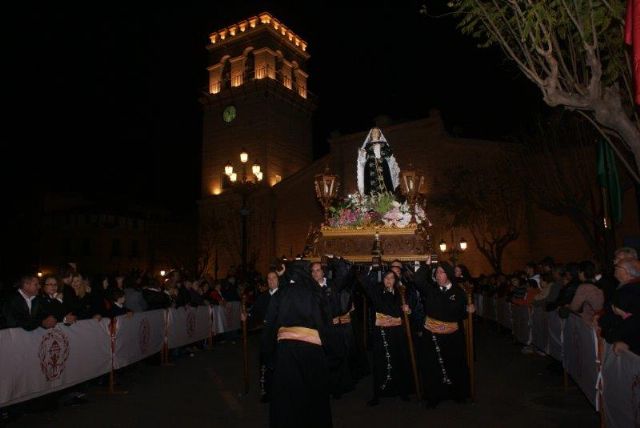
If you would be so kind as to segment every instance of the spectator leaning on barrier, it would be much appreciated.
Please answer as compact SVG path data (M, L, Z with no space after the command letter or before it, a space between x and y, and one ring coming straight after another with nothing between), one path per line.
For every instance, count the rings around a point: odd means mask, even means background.
M640 293L640 261L629 259L616 262L615 269L615 276L620 283L612 298L613 305L609 305L603 315L598 321L602 337L608 342L614 345L613 349L616 353L626 349L631 349L636 353L640 352L638 341L640 337L640 328L638 318L638 301Z
M37 298L41 303L41 318L52 316L56 318L57 322L62 322L68 325L73 324L76 320L76 316L70 312L64 303L62 294L59 289L56 277L52 276L47 276L44 281L44 285L42 288L41 293Z
M126 282L124 290L125 298L125 307L129 310L133 312L144 312L147 308L147 304L143 296L141 288L143 283L148 283L149 278L145 276Z
M142 294L147 305L147 310L164 309L169 308L172 304L172 300L168 293L162 290L160 285L156 279L151 279L146 285L146 287L142 290Z
M125 306L125 300L126 302L124 291L118 288L111 288L107 293L106 297L109 303L109 309L105 313L105 317L113 318L121 315L125 315L131 313Z
M640 285L636 284L623 287L615 294L611 305L613 313L621 319L617 328L613 333L618 341L624 343L617 346L618 350L626 348L640 356Z
M28 275L21 278L18 283L18 288L14 294L6 301L3 307L3 312L6 322L8 328L20 327L26 330L33 330L39 327L48 328L53 328L57 323L56 318L50 315L43 319L41 313L41 304L40 300L36 298L38 294L39 288L38 278L34 276Z
M570 310L579 314L583 320L590 324L593 320L594 316L597 312L601 311L604 303L604 296L602 291L595 284L595 264L589 261L584 261L579 264L578 272L578 276L581 283L578 288L569 306Z

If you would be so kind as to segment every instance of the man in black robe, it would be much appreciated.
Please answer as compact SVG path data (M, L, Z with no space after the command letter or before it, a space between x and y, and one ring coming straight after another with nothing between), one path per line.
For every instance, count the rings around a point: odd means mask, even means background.
M281 279L279 289L270 303L265 323L265 334L275 353L275 366L270 409L270 424L271 428L306 427L328 428L332 426L332 421L329 394L329 371L323 345L326 340L328 330L331 326L331 316L326 300L320 288L311 277L305 262L297 261L278 271Z
M474 312L475 308L467 303L465 291L456 285L453 268L446 262L439 262L435 270L435 282L433 282L431 269L424 266L417 271L414 277L414 283L420 292L423 302L426 317L419 355L419 359L422 365L423 389L427 408L434 408L441 400L452 399L458 402L463 402L470 396L469 369L467 363L465 337L463 324L468 312Z
M352 391L355 385L350 363L355 351L355 342L351 322L351 313L353 304L351 283L348 279L349 265L343 260L330 257L327 262L327 268L332 274L332 278L328 279L321 263L311 263L311 274L324 293L331 314L332 324L325 346L327 352L331 381L331 392L334 398L339 399L344 393Z
M265 403L270 401L273 381L274 364L273 347L269 342L269 336L268 329L263 329L260 347L260 369L261 402ZM264 292L259 294L252 308L250 315L256 323L264 324L271 301L278 290L279 284L279 279L276 271L272 271L267 274L267 279L268 289Z

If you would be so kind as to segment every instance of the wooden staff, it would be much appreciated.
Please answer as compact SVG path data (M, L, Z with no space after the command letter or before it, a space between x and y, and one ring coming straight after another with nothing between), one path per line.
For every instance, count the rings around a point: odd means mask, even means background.
M410 354L413 374L415 387L418 400L422 399L416 361L413 342L412 338L411 329L409 321L408 314L403 310L404 321L406 334L407 336ZM400 285L400 291L401 301L403 306L406 305L406 297L405 299L406 288L404 285Z
M247 395L249 391L249 376L248 353L247 323L246 299L246 295L243 294L242 299L242 314L244 315L242 318L243 349L244 363L244 391Z
M367 327L367 320L368 316L367 299L366 297L363 293L362 299L363 297L363 344L365 352L366 352L367 348L367 338L368 334Z
M466 345L467 359L470 377L470 389L471 399L475 401L475 380L474 357L473 325L473 315L470 311L467 316L465 333L466 337ZM468 306L473 304L473 295L470 287L464 287L466 294Z

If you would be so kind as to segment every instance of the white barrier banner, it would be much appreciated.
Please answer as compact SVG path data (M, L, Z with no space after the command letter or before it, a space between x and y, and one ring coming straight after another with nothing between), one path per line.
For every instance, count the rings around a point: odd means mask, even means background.
M541 307L534 307L532 313L532 344L538 349L548 354L549 352L549 336L547 318L547 312Z
M135 313L131 316L125 315L115 318L116 327L114 354L114 369L118 369L143 359L160 351L164 342L165 332L165 310L160 309L146 312L139 312Z
M530 319L528 306L515 305L511 305L512 318L513 326L512 330L513 334L517 341L526 345L529 345L531 341Z
M503 297L497 301L496 312L497 310L497 322L504 327L509 330L513 330L513 316L511 308L511 304L507 302Z
M23 401L69 387L109 372L111 368L111 343L109 329L110 319L98 321L92 319L79 321L70 326L60 324L52 329L39 328L31 332L18 328L0 330L0 407Z
M213 332L216 334L237 330L241 328L240 314L241 310L241 303L236 301L228 302L224 305L214 306L212 315L213 317Z
M563 352L563 365L568 374L572 377L594 407L596 406L596 386L598 375L596 360L597 360L595 339L593 327L590 326L580 318L572 314L566 321L564 333Z
M603 403L607 428L617 428L640 427L640 357L630 352L624 352L618 355L613 352L610 344L605 344L602 372L603 380Z
M547 312L548 338L548 354L555 359L559 361L563 361L563 339L564 325L565 321L559 317L558 313L556 310Z
M209 337L211 325L210 318L210 310L208 306L191 307L190 305L178 308L170 308L168 314L168 325L167 329L168 345L170 349L190 344Z

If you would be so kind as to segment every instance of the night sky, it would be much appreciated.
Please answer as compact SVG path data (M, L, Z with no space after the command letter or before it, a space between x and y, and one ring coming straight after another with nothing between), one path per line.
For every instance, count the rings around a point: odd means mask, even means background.
M158 6L147 9L103 3L104 10L97 11L94 5L78 8L57 5L12 14L9 37L5 36L5 64L10 76L4 83L9 94L5 149L10 146L15 153L4 157L3 173L10 180L5 200L21 200L46 191L84 191L94 195L119 194L192 210L199 195L201 128L202 117L198 96L207 83L205 46L210 32L267 10L307 41L311 58L306 68L310 75L309 88L320 100L314 121L315 156L327 153L326 137L335 129L343 133L368 129L377 115L386 114L396 121L425 117L431 108L440 108L448 130L459 136L500 139L514 133L541 107L540 95L533 85L525 81L499 50L478 49L474 40L460 34L451 17L431 18L419 14L421 2L369 2L365 7L331 7L320 2L220 2L192 6ZM446 12L443 1L429 1L431 14Z

